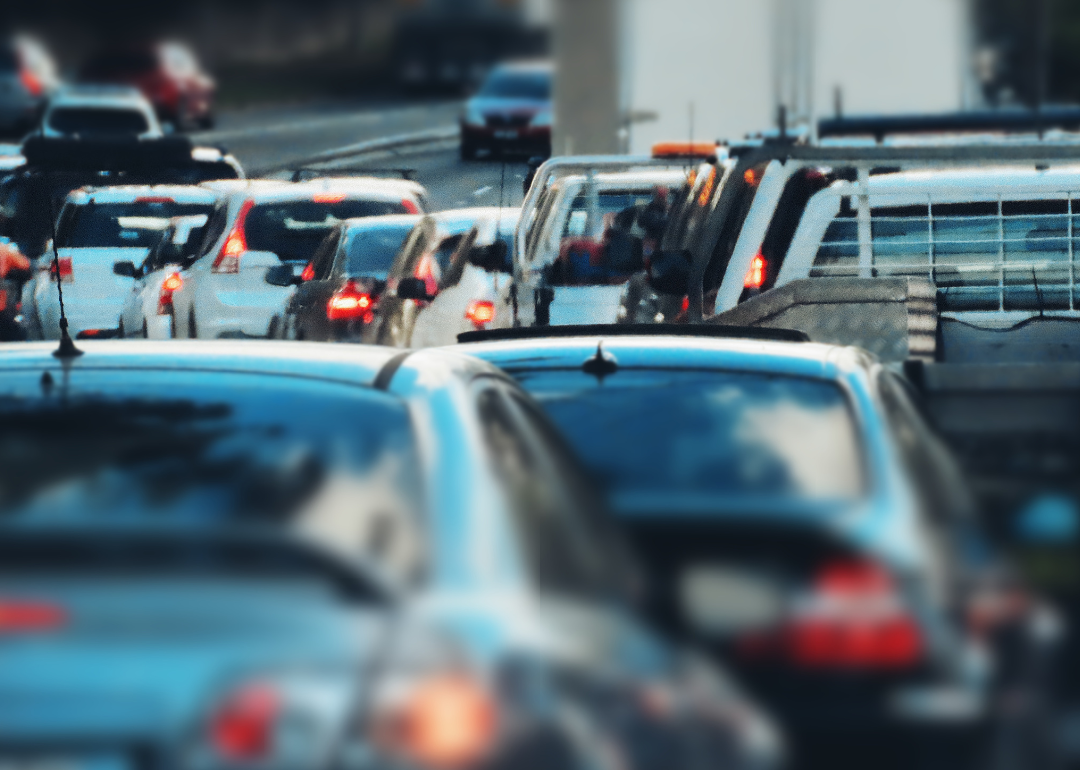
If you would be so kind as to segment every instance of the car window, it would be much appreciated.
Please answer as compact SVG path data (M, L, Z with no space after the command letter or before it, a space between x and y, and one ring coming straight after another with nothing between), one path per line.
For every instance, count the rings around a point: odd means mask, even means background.
M361 275L385 278L389 273L405 239L414 227L410 224L400 224L361 229L352 231L347 235L347 242L342 253L345 258L343 272L348 275Z
M201 244L198 249L198 255L200 258L210 253L225 230L228 220L228 205L224 202L215 207L205 228Z
M121 203L89 203L77 206L69 206L58 227L57 248L132 247L148 248L154 246L173 217L207 215L211 209L211 204L193 204L165 202L156 199L143 202Z
M332 202L307 200L255 205L250 211L245 222L245 229L249 249L273 252L283 260L307 262L311 260L320 243L331 229L350 218L409 213L401 202L362 200L336 200Z
M848 399L837 384L827 381L754 373L677 370L625 370L601 379L576 369L520 371L513 374L542 405L620 508L646 508L680 500L705 502L712 506L825 505L849 504L864 497L867 490L862 450Z
M550 458L544 456L537 442L529 437L510 403L497 387L485 386L478 395L477 407L490 460L496 475L505 490L518 535L537 585L542 590L557 594L602 594L607 590L603 577L598 574L597 565L601 564L582 528L574 526L567 507L573 503L563 481L554 476Z
M515 98L537 100L547 100L551 98L551 77L550 73L504 72L496 71L487 79L479 92L479 96L491 98Z
M311 263L315 280L327 280L330 276L334 261L334 257L337 252L341 236L341 228L336 228L325 236L312 258Z
M189 266L194 259L196 250L202 239L208 219L207 213L191 216L175 218L151 250L144 262L143 270L144 274L160 269L167 265Z
M145 116L140 111L120 109L72 107L67 108L59 107L50 112L48 120L51 128L66 134L142 134L150 128Z

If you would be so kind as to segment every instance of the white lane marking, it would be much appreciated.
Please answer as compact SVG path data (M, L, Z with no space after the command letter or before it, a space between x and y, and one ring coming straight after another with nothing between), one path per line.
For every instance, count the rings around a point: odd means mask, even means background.
M492 185L486 185L479 188L473 192L473 197L479 197L493 190L494 189Z

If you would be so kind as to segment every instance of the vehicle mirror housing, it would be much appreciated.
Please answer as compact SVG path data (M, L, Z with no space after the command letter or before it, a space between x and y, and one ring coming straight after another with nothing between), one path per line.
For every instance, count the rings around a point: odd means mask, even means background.
M427 293L427 286L425 281L421 278L409 277L400 279L397 288L397 294L398 298L422 301L427 301L432 299L433 297Z
M508 259L509 253L506 243L500 240L491 245L480 247L475 247L470 250L469 257L470 264L490 272L512 273L512 266Z
M682 296L688 294L688 285L692 260L688 251L662 251L655 253L651 259L649 269L649 280L652 287L660 293Z
M113 264L113 271L115 275L130 278L135 278L138 274L138 270L132 261L120 261Z
M265 277L265 282L268 284L281 287L285 287L298 285L303 282L299 270L302 269L295 265L281 263L268 268Z

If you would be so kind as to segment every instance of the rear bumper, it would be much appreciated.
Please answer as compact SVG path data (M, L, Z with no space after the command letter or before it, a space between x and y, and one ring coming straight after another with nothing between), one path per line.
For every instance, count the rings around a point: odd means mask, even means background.
M495 128L486 126L480 127L463 124L461 128L461 143L480 149L493 149L534 150L550 155L551 145L551 129L547 127L505 127Z

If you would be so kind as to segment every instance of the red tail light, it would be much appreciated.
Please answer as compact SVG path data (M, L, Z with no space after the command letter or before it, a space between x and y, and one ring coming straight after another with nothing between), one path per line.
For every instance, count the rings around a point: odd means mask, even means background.
M71 257L62 257L51 262L49 270L51 279L56 280L59 267L59 276L61 281L65 283L69 283L73 282L73 269Z
M20 74L20 81L22 85L31 96L40 96L43 92L43 85L38 77L28 70L24 69Z
M315 276L313 262L309 262L305 267L301 274L301 280L306 282L309 281L314 280Z
M273 750L275 729L281 709L280 699L276 691L267 685L254 684L237 691L222 704L214 715L210 727L210 737L214 748L225 760L245 762L256 761L267 758Z
M744 281L744 288L751 289L760 289L765 285L768 264L763 255L759 252L753 259L747 272Z
M7 290L0 288L0 312L1 312L7 309L8 301Z
M245 229L246 218L254 204L250 199L243 204L235 224L226 239L220 252L211 267L211 272L219 274L239 274L241 256L247 249L247 245Z
M407 197L401 200L401 204L407 214L416 215L420 213L419 208L415 202Z
M64 610L54 605L44 603L17 601L6 601L0 600L0 634L54 631L67 623L67 616Z
M174 203L176 202L173 198L166 196L143 196L136 198L135 203L155 204Z
M164 280L161 287L157 311L157 315L167 315L171 313L173 308L172 296L174 292L182 288L183 284L182 276L178 273L170 273Z
M426 292L429 297L435 296L438 292L438 279L436 273L436 264L431 254L425 254L417 265L415 272L415 277L425 281Z
M318 193L313 196L313 202L318 203L336 203L344 201L346 198L346 193L341 192L335 193L328 192L326 193Z
M465 318L471 322L478 329L482 329L494 320L496 312L494 303L489 301L475 300L469 303L465 312Z
M369 294L358 289L354 281L349 281L329 299L327 306L327 318L332 321L360 319L368 323L373 317L372 309L374 304L373 300Z

